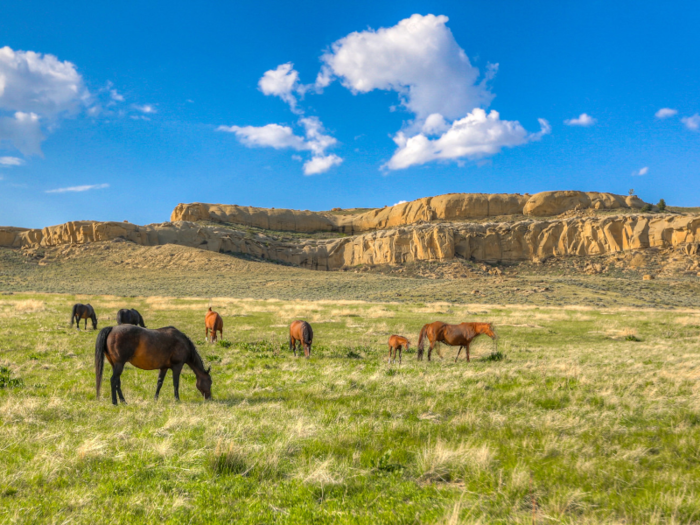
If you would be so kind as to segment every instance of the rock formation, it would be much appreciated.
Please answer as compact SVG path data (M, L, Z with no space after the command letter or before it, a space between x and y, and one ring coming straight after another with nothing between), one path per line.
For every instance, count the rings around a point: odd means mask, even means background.
M573 209L602 209L641 208L645 203L636 197L626 197L607 193L571 191L541 192L532 196L516 194L451 194L429 197L353 215L338 215L333 213L259 208L243 206L199 203L179 204L171 214L171 221L206 221L237 224L272 230L302 232L335 231L353 234L436 220L458 221L465 219L484 218L508 215L527 215L540 217L557 215Z
M292 264L311 269L331 270L363 264L397 264L425 260L448 260L456 257L491 262L513 262L569 255L601 255L632 249L686 245L686 249L697 252L700 241L700 217L665 214L636 214L599 217L593 216L551 220L527 219L514 223L499 223L437 222L395 226L350 237L326 240L310 239L293 243L279 241L261 234L255 235L225 227L203 226L194 222L182 221L140 226L127 223L78 221L40 229L0 228L0 246L34 249L45 247L122 239L146 246L177 244L219 252L235 252ZM440 213L451 214L446 205Z

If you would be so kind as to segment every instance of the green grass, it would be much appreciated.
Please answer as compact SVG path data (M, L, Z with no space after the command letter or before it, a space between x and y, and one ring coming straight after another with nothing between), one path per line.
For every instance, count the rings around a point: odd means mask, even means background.
M682 310L472 305L447 303L212 299L212 305L224 317L224 340L217 345L204 344L203 317L210 300L190 298L133 298L16 293L0 296L0 362L10 383L0 389L0 523L27 523L532 523L534 502L536 523L691 523L700 520L700 310ZM180 388L181 403L174 402L170 373L157 403L152 399L158 374L127 367L121 382L128 405L110 406L107 386L100 401L95 399L93 363L95 333L68 327L71 304L76 301L94 304L103 327L113 323L119 307L137 307L150 327L175 325L195 340L207 366L212 365L213 400L205 403L194 387L194 375L186 368ZM415 347L419 326L431 320L494 322L500 335L498 346L483 338L472 346L472 363L454 362L455 350L443 346L433 362L416 362ZM296 318L306 318L314 326L315 342L310 360L292 358L286 346L286 325ZM408 336L414 343L400 366L387 364L386 340L392 332Z

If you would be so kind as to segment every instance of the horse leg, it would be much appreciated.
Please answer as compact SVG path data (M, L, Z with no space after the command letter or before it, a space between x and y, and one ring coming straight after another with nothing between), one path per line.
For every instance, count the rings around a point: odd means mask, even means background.
M429 361L431 361L431 357L435 342L431 342L429 347L427 359Z
M458 360L458 358L463 347L464 346L460 346L458 350L458 352L455 358L455 362L459 361Z
M84 321L85 323L84 329L87 330L87 323L88 319L86 317Z
M182 369L184 365L180 364L172 367L173 375L174 395L176 400L178 401L180 400L179 395L179 384L180 374Z
M398 347L399 357L399 363L401 366L402 356L402 346L400 346ZM396 351L395 350L394 357L394 362L395 360L396 354L395 356Z
M205 327L205 342L209 342L209 328L207 327Z
M467 342L466 347L467 362L470 362L470 350L469 348L470 342Z
M162 386L168 370L167 368L163 368L159 370L159 375L157 383L157 387L155 395L155 400L158 400L160 390Z
M123 402L123 397L121 393L119 385L120 383L120 377L124 367L124 363L113 363L113 373L110 379L111 393L112 401L113 405L118 406L117 398L117 394L119 389L119 397Z

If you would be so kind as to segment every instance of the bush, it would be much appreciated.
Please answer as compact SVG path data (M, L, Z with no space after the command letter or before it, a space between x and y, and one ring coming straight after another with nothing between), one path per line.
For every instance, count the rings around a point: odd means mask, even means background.
M625 341L639 342L642 340L637 337L638 336L632 335L628 335L625 337Z
M652 211L652 207L650 204L646 204L641 208L641 212L650 212Z
M494 352L484 358L487 361L499 361L504 360L506 356L502 352L498 351Z
M3 366L0 366L0 388L4 388L8 387L10 388L23 386L23 380L20 378L10 378L11 373L9 369Z
M666 204L664 199L660 199L660 200L657 205L658 208L660 212L661 212L665 211L666 207Z

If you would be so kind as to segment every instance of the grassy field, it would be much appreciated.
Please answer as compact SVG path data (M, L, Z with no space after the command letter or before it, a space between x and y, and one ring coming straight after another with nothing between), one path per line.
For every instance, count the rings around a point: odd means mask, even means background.
M700 521L700 308L652 309L511 305L401 302L212 299L210 304L224 316L224 344L204 344L203 315L211 300L192 298L130 297L16 293L0 297L0 521L4 523L534 523L695 523ZM76 301L92 303L103 327L112 324L118 307L137 307L150 327L176 325L194 340L213 376L213 400L204 402L194 387L194 374L186 368L180 385L181 403L174 402L170 373L158 402L152 401L158 373L127 368L121 379L128 405L111 406L106 388L100 401L95 398L93 364L95 333L68 327L70 306ZM497 350L489 338L474 344L471 363L453 361L454 350L443 347L434 362L417 362L413 352L405 354L402 366L387 364L385 342L391 333L403 333L415 342L421 324L430 321L493 321L500 334ZM294 359L286 348L286 325L297 317L310 320L316 333L312 359Z

